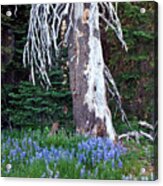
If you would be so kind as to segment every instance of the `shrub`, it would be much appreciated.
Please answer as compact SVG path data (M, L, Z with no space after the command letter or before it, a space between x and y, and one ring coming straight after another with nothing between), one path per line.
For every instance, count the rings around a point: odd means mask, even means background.
M11 92L7 95L9 95L9 107L7 108L7 112L10 120L14 126L28 126L37 127L45 125L51 125L54 121L58 120L62 125L63 121L67 121L66 124L70 123L72 115L71 110L71 95L69 91L65 90L59 90L57 91L53 89L50 89L47 91L39 86L34 86L29 82L22 81L18 87L15 92ZM68 111L67 113L63 112L65 107L69 110ZM66 103L65 105L65 101L66 99Z

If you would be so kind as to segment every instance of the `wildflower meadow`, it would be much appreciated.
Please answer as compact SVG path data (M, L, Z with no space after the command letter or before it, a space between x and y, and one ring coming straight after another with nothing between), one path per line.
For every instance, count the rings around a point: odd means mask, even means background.
M51 178L85 179L104 179L145 180L153 180L154 178L153 171L151 165L152 158L151 153L153 149L153 145L147 144L143 146L138 144L136 146L134 141L126 142L119 142L115 143L106 137L86 137L78 135L67 134L64 130L53 136L48 136L49 130L47 126L43 132L39 129L35 130L21 131L16 130L10 131L7 130L2 132L2 157L1 161L2 165L2 176L7 177Z

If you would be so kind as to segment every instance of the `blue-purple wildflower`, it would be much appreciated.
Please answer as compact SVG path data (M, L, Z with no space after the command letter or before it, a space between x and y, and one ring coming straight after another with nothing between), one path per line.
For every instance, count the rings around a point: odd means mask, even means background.
M75 169L80 171L80 177L83 178L87 172L91 176L91 171L86 169L87 165L95 169L93 173L95 177L98 175L99 170L97 166L99 163L103 164L103 167L110 165L113 169L118 168L122 168L123 164L121 158L122 155L126 153L127 149L120 144L119 143L115 144L108 138L95 137L91 137L86 140L79 142L76 148L65 149L61 147L56 147L52 144L49 148L40 146L39 144L30 137L25 136L22 141L18 141L17 139L11 138L6 139L6 141L2 143L2 163L10 163L24 160L25 165L30 165L36 160L41 160L45 161L46 169L46 176L56 178L58 178L60 175L59 171L56 170L58 164L60 160L64 160L67 162L76 161ZM54 166L52 166L52 171L49 165L51 161ZM45 172L44 172L41 177L45 177ZM8 154L6 156L6 149L8 150Z

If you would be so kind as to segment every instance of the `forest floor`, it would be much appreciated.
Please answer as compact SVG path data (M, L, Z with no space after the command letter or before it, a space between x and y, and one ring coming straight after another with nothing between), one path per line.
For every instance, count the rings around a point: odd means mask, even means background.
M146 181L155 179L154 168L154 145L146 140L142 140L140 144L138 144L133 140L120 142L115 144L107 138L86 137L72 134L68 134L63 130L59 131L59 133L53 136L49 136L49 129L47 126L42 132L40 129L34 130L29 129L17 130L2 130L1 135L1 175L4 177L17 177L40 178L89 179L117 180L142 180Z

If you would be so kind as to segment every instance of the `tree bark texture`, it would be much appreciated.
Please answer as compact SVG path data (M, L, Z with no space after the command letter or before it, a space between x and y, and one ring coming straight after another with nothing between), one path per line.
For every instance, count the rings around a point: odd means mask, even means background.
M116 134L112 122L111 113L107 105L105 85L104 74L104 63L100 38L99 22L98 9L97 3L76 3L75 8L73 14L73 27L69 39L69 43L68 50L69 58L70 80L70 84L72 93L73 101L73 109L74 121L76 125L76 129L79 133L99 136L103 136L107 135L113 140L115 140Z

